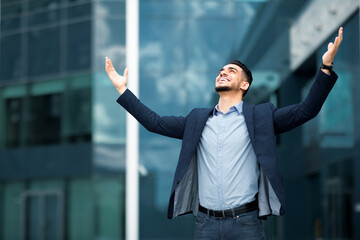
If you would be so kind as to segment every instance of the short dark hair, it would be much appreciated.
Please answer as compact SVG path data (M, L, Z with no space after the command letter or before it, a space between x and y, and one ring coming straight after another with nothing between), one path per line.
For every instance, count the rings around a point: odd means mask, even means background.
M247 66L240 61L238 60L231 60L231 61L227 63L230 64L234 64L238 66L242 69L245 74L247 82L249 83L249 88L251 85L253 80L251 71L246 67ZM243 95L244 96L246 95L247 91L248 90L246 90Z

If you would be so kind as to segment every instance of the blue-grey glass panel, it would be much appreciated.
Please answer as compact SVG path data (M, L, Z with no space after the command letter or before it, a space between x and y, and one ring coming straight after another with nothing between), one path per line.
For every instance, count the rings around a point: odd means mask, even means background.
M1 215L2 223L1 221L2 228L1 235L2 239L19 239L19 233L22 231L21 226L23 221L22 217L24 213L24 204L19 204L19 201L14 201L14 199L19 199L22 193L25 188L25 180L14 180L12 181L2 182L1 187L2 187L1 192L1 196L0 196L2 207ZM3 162L5 158L1 158L1 162Z
M187 103L187 94L186 90L184 76L183 72L179 71L156 71L152 72L140 72L140 96L142 101L154 111L161 115L175 115L180 116L185 114L184 110Z
M225 18L229 18L233 17L235 8L234 2L208 1L189 1L189 15L192 17L208 17ZM218 28L214 28L214 30L216 29Z
M58 143L60 142L60 129L62 105L62 94L47 94L49 95L38 96L34 96L30 98L30 108L28 118L27 126L28 134L27 133L28 139L27 141L28 145L44 145Z
M22 98L14 98L10 99L5 100L5 124L6 128L5 137L5 144L7 148L17 147L20 145L21 133L21 123L23 120L22 108L23 106Z
M92 0L63 0L66 1L70 3L80 3L89 2Z
M95 73L93 80L93 97L92 95L93 103L92 115L93 119L92 131L93 137L93 142L97 143L98 151L99 156L94 156L95 161L99 161L98 165L111 163L117 164L121 154L116 151L123 151L116 145L121 144L125 144L125 110L115 101L119 96L119 94L111 83L105 71ZM113 156L120 156L114 160ZM108 145L99 145L102 144L108 143ZM118 154L113 155L114 152Z
M103 37L102 38L102 43L107 44L114 45L114 44L118 45L125 46L125 20L123 19L102 19L100 23L98 21L97 26L98 28L95 30L99 31L96 33ZM100 24L104 24L100 26L99 26ZM99 28L104 27L104 29Z
M186 6L184 1L170 2L172 1L166 2L168 1L140 1L140 16L141 18L145 17L149 17L160 18L158 17L176 18L185 17L186 13Z
M96 206L97 220L96 218L97 237L100 239L118 239L120 240L124 238L124 224L123 216L125 213L124 194L125 196L124 186L124 182L123 177L119 179L119 175L116 175L116 177L107 177L96 179L94 189L96 193Z
M67 17L68 19L79 18L87 16L90 16L92 11L91 4L92 3L86 3L84 4L72 6L69 6L67 10Z
M94 60L94 66L96 70L100 71L104 71L104 60L107 55L112 61L116 69L121 73L122 73L125 67L125 19L109 19L97 17L95 21L95 32L94 37L96 56Z
M97 143L93 145L92 159L94 159L92 169L94 173L104 174L123 173L126 171L126 167L125 156L126 158L125 140L120 139L121 135L118 139L118 143L112 144L107 144ZM97 138L97 142L107 142L113 141L114 143L114 138L118 136L110 138L109 135L107 137L104 133L105 137L101 138L102 136ZM124 123L120 123L122 125L126 126ZM125 121L125 113L123 117ZM113 128L116 130L118 129Z
M58 22L60 19L60 11L59 9L55 9L53 10L43 11L41 12L30 14L27 16L27 22L29 27L31 27L45 24L45 25Z
M28 9L30 12L38 10L51 10L55 8L58 8L60 4L61 0L28 0Z
M68 112L64 113L67 115L69 124L67 137L69 142L82 142L91 140L91 121L88 119L91 119L91 88L85 88L81 89L72 90L68 91L68 102L69 100Z
M175 169L181 144L180 140L165 137L149 132L141 127L140 132L140 164L141 168L140 183L140 211L141 213L140 224L141 239L193 239L193 216L183 216L170 221L166 220L169 197ZM179 231L179 229L187 229L183 231Z
M237 19L241 19L241 21L247 21L245 22L241 22L244 24L251 24L252 19L253 17L259 9L260 7L264 5L264 2L259 1L257 2L246 1L244 2L235 2L235 15L234 15Z
M173 2L186 2L186 0L140 0L141 5L144 1L144 3L149 2L157 2L161 3L162 1L162 3Z
M217 104L219 95L215 91L215 80L217 76L219 69L217 65L213 67L207 71L203 71L199 70L191 69L187 71L185 79L186 79L185 83L187 94L188 103L187 106L188 111L194 108L199 107L213 107Z
M25 147L0 151L0 179L1 181L13 179L44 178L90 176L93 171L92 164L92 145L89 143L78 143L76 144L60 144Z
M19 17L9 17L11 18L2 19L1 22L1 33L3 33L9 30L12 30L20 28L21 24L21 18Z
M162 19L147 19L140 22L140 69L148 71L175 70L184 70L186 41L183 41L189 37L187 30L185 32L185 20L173 20L169 19L165 21Z
M47 74L51 74L59 72L59 68L60 38L60 33L59 28L48 28L50 29L36 30L32 31L28 33L28 55L27 62L28 66L27 68L29 76L37 76Z
M21 2L21 0L2 0L1 3L2 1L2 5L8 5Z
M200 19L198 20L190 20L189 25L188 36L186 36L187 41L187 56L189 59L187 62L190 69L207 71L213 68L218 68L215 70L219 71L227 61L234 48L233 20L223 19Z
M45 222L44 233L44 239L47 240L60 240L60 233L61 229L60 228L61 224L60 221L61 219L59 215L60 213L60 200L58 196L59 195L49 194L45 196L44 197L44 218Z
M94 5L94 9L97 17L112 18L121 17L125 18L125 2L107 1L103 1L105 2L95 2Z
M67 30L67 70L70 71L78 70L82 70L90 68L91 60L91 21L86 21L78 23L68 25Z
M0 80L7 80L11 79L18 78L22 75L21 52L21 35L19 34L15 34L17 35L3 36L1 38L1 50L0 55L1 53L0 67L1 71L0 72Z
M244 39L251 24L255 17L258 10L263 4L262 2L239 2L241 3L236 3L234 16L236 20L234 23L233 34L234 32L236 46L241 46Z
M17 3L13 2L11 4L7 4L2 1L1 4L1 18L3 18L9 16L19 16L23 10L22 8L22 4L21 3Z
M25 227L26 231L25 232L26 240L35 240L40 238L41 231L41 227L40 218L41 218L40 213L41 212L40 207L40 200L39 196L30 196L26 198L25 206L25 217L26 215L25 223Z

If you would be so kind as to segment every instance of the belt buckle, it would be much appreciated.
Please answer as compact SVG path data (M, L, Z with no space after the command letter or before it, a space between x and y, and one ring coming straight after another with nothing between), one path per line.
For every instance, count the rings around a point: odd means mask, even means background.
M226 217L225 214L225 210L219 210L217 211L213 211L213 212L215 219L219 219L218 220L222 219ZM221 211L221 216L220 216L215 213L219 212Z

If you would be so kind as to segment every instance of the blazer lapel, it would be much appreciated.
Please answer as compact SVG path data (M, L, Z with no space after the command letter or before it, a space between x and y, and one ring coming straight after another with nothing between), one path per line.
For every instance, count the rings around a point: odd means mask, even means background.
M243 111L246 124L249 134L251 142L254 148L255 141L254 140L254 118L253 113L254 115L254 109L253 105L250 105L244 102L243 105Z
M198 120L197 118L198 123L196 125L195 134L194 132L195 142L197 146L198 142L199 141L202 134L203 130L210 115L213 111L213 108L205 108L207 109L203 109L203 110L198 116Z

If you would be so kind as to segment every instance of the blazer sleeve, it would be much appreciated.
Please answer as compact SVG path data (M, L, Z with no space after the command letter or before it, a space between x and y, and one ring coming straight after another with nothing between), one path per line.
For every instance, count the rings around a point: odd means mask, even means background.
M186 117L166 116L162 117L157 114L153 111L144 105L128 88L116 101L127 111L143 126L149 131L166 136L174 138L182 139L185 128L186 122Z
M332 71L329 76L326 74L319 69L314 82L310 89L309 93L305 99L300 103L280 108L275 109L273 113L274 125L276 135L290 130L310 120L316 116L320 111L322 106L335 83L338 77L336 73Z

